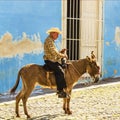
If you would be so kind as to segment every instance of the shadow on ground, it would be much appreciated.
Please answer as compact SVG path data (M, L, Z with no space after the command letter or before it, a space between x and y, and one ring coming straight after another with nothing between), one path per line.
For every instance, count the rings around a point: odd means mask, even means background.
M43 115L31 118L27 119L30 120L51 120L59 116L63 116L65 115L57 114L52 115L50 114L46 114L48 115Z

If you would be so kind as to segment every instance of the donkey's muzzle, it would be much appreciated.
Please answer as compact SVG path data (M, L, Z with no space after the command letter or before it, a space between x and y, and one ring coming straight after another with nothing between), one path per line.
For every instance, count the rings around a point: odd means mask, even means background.
M99 81L100 77L98 76L96 76L94 80L94 83L97 83Z

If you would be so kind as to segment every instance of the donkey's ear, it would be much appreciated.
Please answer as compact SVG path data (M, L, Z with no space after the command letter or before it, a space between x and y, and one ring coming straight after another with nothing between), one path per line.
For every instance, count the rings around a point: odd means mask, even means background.
M89 56L86 56L86 58L88 61L92 61L91 60Z
M96 61L96 57L94 53L94 51L91 52L91 57L92 61Z

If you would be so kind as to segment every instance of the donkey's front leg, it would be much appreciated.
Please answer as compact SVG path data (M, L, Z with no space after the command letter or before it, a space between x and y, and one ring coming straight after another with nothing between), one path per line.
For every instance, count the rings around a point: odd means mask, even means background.
M67 98L63 98L63 109L65 112L66 115L67 113L66 109L67 103Z
M64 98L63 101L63 110L66 112L64 113L69 115L73 113L70 111L70 97L68 98Z
M65 99L67 99L66 102L67 100L67 105L66 110L68 115L72 114L72 111L70 109L70 100L71 98L70 97Z

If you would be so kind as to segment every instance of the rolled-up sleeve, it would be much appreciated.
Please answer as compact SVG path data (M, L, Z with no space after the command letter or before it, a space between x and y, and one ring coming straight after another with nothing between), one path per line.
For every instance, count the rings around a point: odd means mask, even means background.
M54 62L59 62L60 64L61 58L65 57L65 55L59 52L56 46L55 45L54 40L51 38L50 37L49 35L48 37L45 41L44 46L44 58L43 56L44 60L50 60Z
M65 55L59 52L56 48L53 41L50 40L50 42L49 40L47 45L48 45L49 52L50 50L51 55L56 56L58 58L63 58Z

